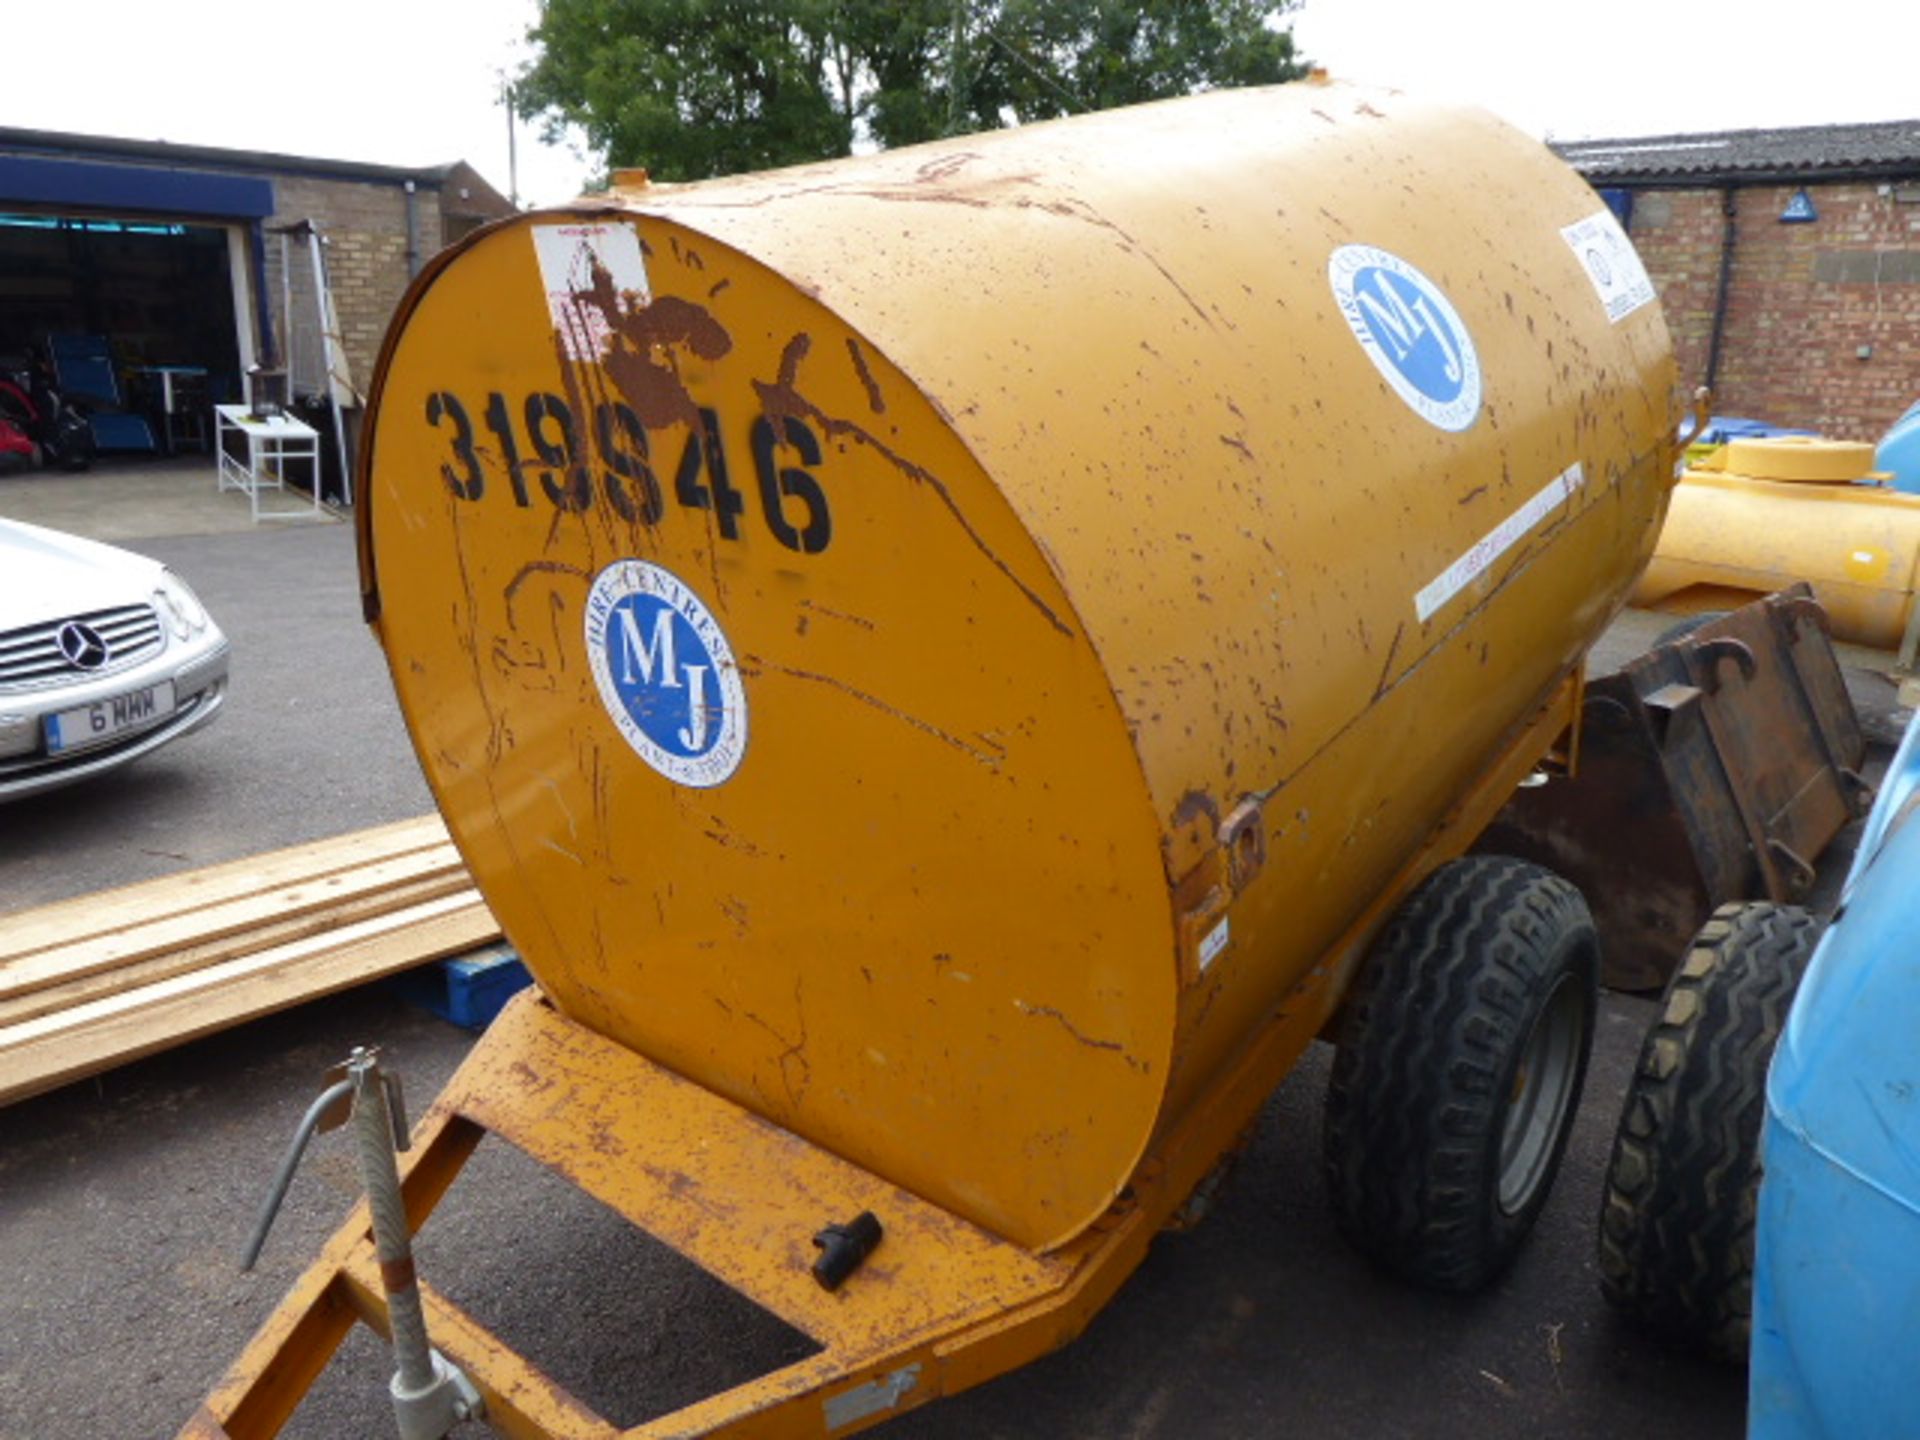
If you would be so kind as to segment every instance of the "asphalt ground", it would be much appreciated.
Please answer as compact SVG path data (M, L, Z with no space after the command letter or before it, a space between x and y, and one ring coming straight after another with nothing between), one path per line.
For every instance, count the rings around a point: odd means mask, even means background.
M1330 1051L1317 1046L1269 1102L1243 1160L1200 1227L1158 1239L1144 1265L1077 1343L981 1388L902 1417L880 1433L903 1437L1066 1437L1186 1440L1282 1434L1342 1440L1379 1437L1735 1437L1743 1430L1743 1377L1642 1336L1608 1311L1594 1284L1593 1228L1612 1129L1653 1001L1607 996L1575 1134L1550 1203L1518 1264L1487 1294L1463 1301L1411 1291L1370 1271L1334 1234L1319 1181L1320 1105ZM403 1072L416 1110L445 1082L472 1039L374 987L314 1003L0 1111L0 1440L173 1435L351 1205L358 1186L346 1136L322 1137L307 1159L257 1272L241 1275L237 1259L275 1162L325 1069L356 1043L378 1043ZM0 810L0 909L11 909L423 812L430 807L375 647L359 624L350 536L342 525L133 541L186 574L236 642L233 700L221 722L111 779ZM607 1414L627 1424L792 1358L796 1337L498 1142L490 1140L421 1235L422 1273ZM381 1347L362 1329L302 1409L289 1433L326 1440L391 1434Z
M1269 1435L1533 1440L1542 1436L1706 1440L1742 1433L1745 1385L1738 1372L1673 1352L1614 1318L1594 1288L1591 1235L1612 1126L1652 1002L1613 996L1605 1006L1583 1110L1552 1198L1520 1261L1490 1293L1463 1301L1414 1292L1374 1273L1333 1232L1319 1184L1319 1111L1329 1052L1317 1046L1267 1105L1252 1143L1208 1217L1190 1233L1160 1237L1145 1263L1076 1343L990 1384L902 1417L880 1431L889 1437L1210 1440ZM358 1191L351 1146L344 1131L316 1141L254 1274L240 1274L237 1260L278 1156L325 1069L356 1043L376 1041L404 1073L414 1105L424 1104L463 1056L470 1038L375 988L316 1003L10 1108L0 1126L0 1438L172 1436L344 1215ZM498 1142L490 1141L421 1234L421 1272L613 1419L629 1423L794 1357L791 1335ZM391 1435L382 1348L361 1329L286 1432L310 1440Z
M226 711L205 729L91 785L57 790L0 807L0 914L425 813L435 808L400 721L381 651L361 621L351 526L327 524L236 533L119 541L172 567L192 585L233 644Z

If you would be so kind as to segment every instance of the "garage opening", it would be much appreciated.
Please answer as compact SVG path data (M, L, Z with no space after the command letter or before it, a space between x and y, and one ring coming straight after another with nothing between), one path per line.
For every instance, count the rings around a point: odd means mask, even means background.
M234 240L227 226L154 219L0 212L0 363L58 363L60 388L98 414L123 417L119 423L95 424L104 449L163 451L206 444L204 417L209 403L240 398L241 368L234 303Z

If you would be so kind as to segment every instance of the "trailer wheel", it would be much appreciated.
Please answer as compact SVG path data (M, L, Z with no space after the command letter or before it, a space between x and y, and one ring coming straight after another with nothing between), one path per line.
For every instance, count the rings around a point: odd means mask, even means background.
M1335 1221L1355 1247L1392 1273L1431 1288L1462 1293L1484 1288L1509 1264L1545 1202L1578 1106L1598 1008L1599 945L1588 908L1576 887L1539 866L1500 856L1473 856L1442 866L1400 906L1370 950L1350 999L1327 1094L1324 1164Z
M1750 1333L1757 1194L1761 1174L1759 1145L1769 1061L1819 931L1813 917L1800 908L1763 902L1723 905L1699 932L1664 993L1662 1013L1646 1037L1617 1129L1603 1193L1597 1247L1601 1289L1609 1301L1653 1328L1732 1362L1744 1360Z

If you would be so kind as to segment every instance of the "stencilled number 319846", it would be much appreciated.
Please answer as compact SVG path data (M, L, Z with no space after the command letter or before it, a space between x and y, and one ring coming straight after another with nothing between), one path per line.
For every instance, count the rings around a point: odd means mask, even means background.
M598 402L583 425L564 398L546 391L530 394L514 407L501 392L489 392L481 417L487 435L483 441L463 401L445 389L428 395L424 418L447 436L451 454L440 466L443 481L459 500L480 501L487 488L478 446L496 450L516 505L532 506L535 486L561 512L583 511L594 503L596 490L622 519L653 525L661 519L669 495L652 463L648 433L631 407L621 402ZM748 437L762 521L776 542L799 553L819 553L831 541L831 516L825 492L811 469L823 461L820 440L801 416L755 418ZM670 482L672 500L683 508L711 511L722 538L737 541L747 500L732 480L717 412L702 407L688 433Z

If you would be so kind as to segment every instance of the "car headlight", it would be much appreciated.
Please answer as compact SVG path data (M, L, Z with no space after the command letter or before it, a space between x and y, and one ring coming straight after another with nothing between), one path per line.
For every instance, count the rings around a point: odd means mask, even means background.
M154 597L174 636L179 639L184 640L204 630L209 622L207 613L187 584L171 572L162 572Z

